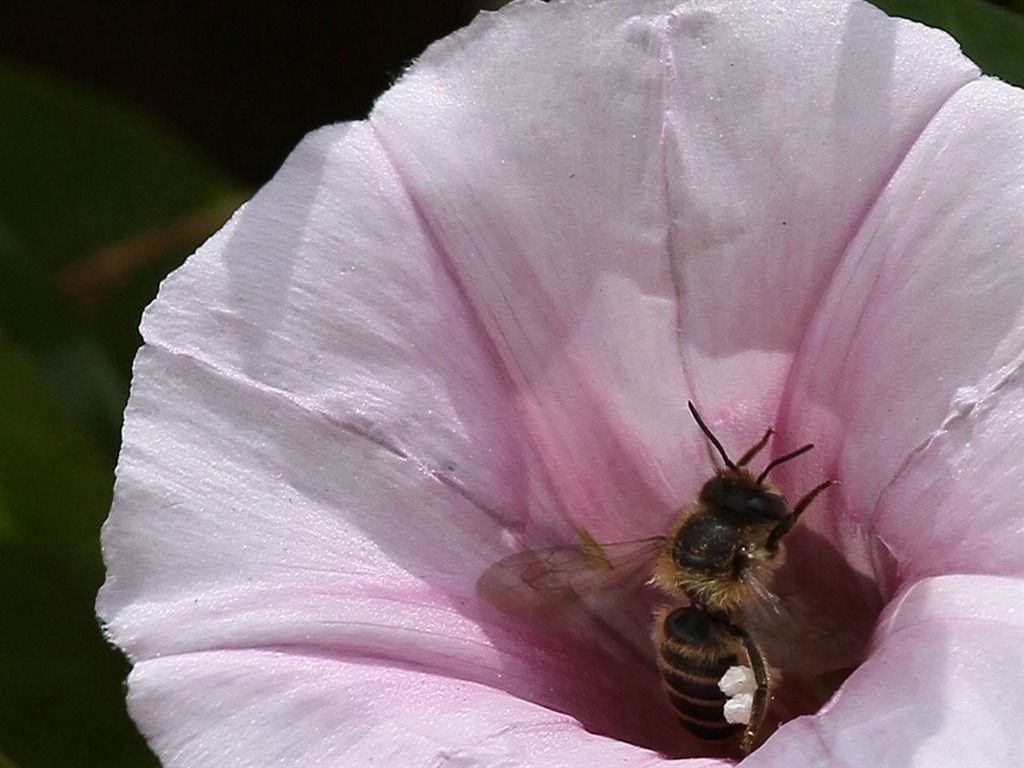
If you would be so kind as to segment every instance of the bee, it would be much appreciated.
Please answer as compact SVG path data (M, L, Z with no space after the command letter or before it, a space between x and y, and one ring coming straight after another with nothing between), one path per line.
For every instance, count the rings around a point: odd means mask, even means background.
M477 583L478 594L498 608L515 614L549 619L565 606L577 604L598 590L629 583L638 575L673 603L656 611L652 635L664 689L681 725L697 738L710 742L729 742L737 736L744 753L752 749L766 714L770 685L768 664L745 624L744 608L776 601L770 590L771 575L783 563L783 539L818 495L836 481L827 479L808 491L789 512L782 493L767 477L773 469L812 450L811 443L771 460L757 475L747 466L766 446L774 433L771 428L735 462L689 401L689 412L724 463L702 487L696 500L681 512L666 534L633 542L601 545L582 530L578 546L545 548L516 553L488 569ZM724 712L725 696L717 684L727 669L744 661L751 668L756 684L747 725L726 722Z

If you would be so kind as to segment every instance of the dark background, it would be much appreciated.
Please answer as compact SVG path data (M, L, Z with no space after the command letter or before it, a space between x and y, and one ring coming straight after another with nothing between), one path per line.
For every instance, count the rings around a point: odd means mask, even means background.
M475 0L373 0L326 3L155 2L103 2L67 3L0 1L0 58L31 65L116 96L159 117L198 146L223 172L252 187L266 181L304 134L323 124L365 117L374 100L428 44L467 24L484 4Z

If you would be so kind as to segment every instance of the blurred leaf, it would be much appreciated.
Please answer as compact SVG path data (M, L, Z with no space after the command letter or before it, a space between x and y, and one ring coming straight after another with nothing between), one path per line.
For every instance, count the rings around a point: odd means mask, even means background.
M6 758L26 768L50 766L155 765L124 711L122 680L127 667L119 655L104 643L94 616L93 601L103 575L98 545L99 530L110 504L112 477L104 461L86 437L69 422L32 360L0 333L0 461L0 584L0 614L4 619L0 640L0 740Z
M240 201L239 193L197 155L153 121L126 108L22 70L0 67L0 325L34 358L67 414L99 444L112 466L119 441L120 415L126 402L130 364L140 341L137 330L140 313L155 295L159 281L214 231Z
M64 411L104 449L109 465L117 451L121 415L126 397L126 387L118 378L107 354L94 334L77 318L51 285L47 276L35 261L19 249L0 221L0 326L33 356Z
M42 557L55 559L54 565L87 591L98 588L102 575L102 566L96 541L100 525L109 507L112 482L111 473L91 443L68 420L32 361L15 347L6 336L0 335L0 369L5 373L0 379L0 544L34 552Z
M10 67L0 69L0 212L19 239L51 269L79 260L83 255L180 218L236 193L236 189L178 139L147 116L60 83Z
M1020 3L1017 3L1017 12L997 6L984 0L871 0L874 4L890 15L912 19L945 30L959 42L964 53L976 63L987 74L993 75L1017 86L1024 86L1024 19L1019 11Z

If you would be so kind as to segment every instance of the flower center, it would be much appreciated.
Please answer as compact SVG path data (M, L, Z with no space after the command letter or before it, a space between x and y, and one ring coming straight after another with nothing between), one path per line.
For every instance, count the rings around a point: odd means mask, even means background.
M756 641L770 670L771 686L767 714L755 744L759 744L787 721L817 712L864 659L875 624L885 602L877 577L856 571L824 537L812 531L798 528L787 539L788 558L776 573L771 589L777 600L763 601L734 618ZM699 741L682 727L666 695L651 634L654 612L666 605L664 596L646 586L630 594L588 601L579 607L583 620L569 624L555 622L541 629L544 644L577 671L557 675L568 679L550 686L536 701L576 717L589 731L654 750L672 758L699 756L742 758L738 744L717 745Z

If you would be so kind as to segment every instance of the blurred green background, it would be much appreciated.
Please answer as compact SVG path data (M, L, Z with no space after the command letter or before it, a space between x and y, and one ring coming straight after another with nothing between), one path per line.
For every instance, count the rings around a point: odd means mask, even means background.
M428 43L465 24L482 7L497 7L501 2L392 0L353 3L243 6L235 2L148 5L121 3L71 4L0 2L0 767L151 766L157 764L124 712L125 660L106 645L93 614L93 601L104 576L97 538L110 503L112 481L140 314L161 281L273 172L304 133L326 123L363 117L379 94ZM949 30L986 72L1024 85L1024 10L1018 0L995 5L979 0L906 0L875 3L885 10Z

